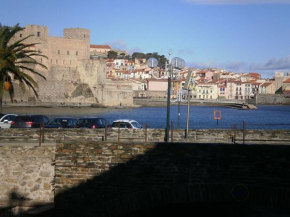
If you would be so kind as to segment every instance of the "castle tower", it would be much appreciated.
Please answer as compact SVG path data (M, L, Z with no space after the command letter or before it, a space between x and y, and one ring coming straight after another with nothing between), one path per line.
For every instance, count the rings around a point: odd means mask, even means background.
M77 39L81 40L85 40L90 41L90 30L82 28L65 28L64 31L64 38Z
M38 43L42 45L40 47L38 44L39 49L46 49L47 47L47 43L49 35L48 31L48 27L37 25L26 25L24 30L19 32L15 37L17 40L21 40L21 39L26 37L30 35L34 35L33 36L25 40L25 43Z
M65 28L64 31L64 38L67 39L75 39L84 41L88 42L86 44L86 59L89 59L90 40L90 30L82 28Z

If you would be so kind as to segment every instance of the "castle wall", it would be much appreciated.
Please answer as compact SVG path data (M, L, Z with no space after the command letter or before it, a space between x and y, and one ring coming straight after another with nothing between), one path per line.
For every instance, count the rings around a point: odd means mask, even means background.
M24 42L29 43L40 43L31 48L48 57L47 59L43 57L36 57L37 61L47 66L48 70L36 65L36 71L46 77L46 80L38 76L32 75L40 88L36 88L39 95L39 100L43 102L57 102L64 103L68 102L85 103L99 103L106 106L118 106L121 104L124 106L133 106L133 94L132 86L117 84L106 79L106 63L101 60L91 60L89 51L90 49L90 30L81 28L72 28L64 29L64 37L50 37L48 34L48 28L36 25L26 25L25 29L15 36L16 41L29 35L35 35ZM35 98L32 90L28 90L23 94L15 80L15 99L18 101L30 101ZM7 103L9 101L9 95L5 92L3 100Z
M48 27L37 25L26 25L24 30L19 32L16 36L15 34L15 39L18 40L22 39L30 35L34 35L31 37L30 37L23 42L26 43L40 43L36 46L43 48L47 48L49 35L49 31Z
M89 59L90 57L90 30L82 28L65 28L64 31L64 38L67 38L72 39L85 41L87 42L85 46L83 48L85 52L86 58L84 59Z
M99 85L99 88L96 88L96 90L94 90L94 94L99 101L97 102L102 102L103 105L108 106L124 106L133 105L133 96L132 85L130 84L119 84L115 83L111 82L113 83L108 83L104 85Z
M84 40L72 39L53 37L49 37L49 54L48 52L49 59L49 64L51 65L55 65L68 66L73 67L78 65L76 61L78 60L89 59L88 53L86 48L88 43L88 42Z

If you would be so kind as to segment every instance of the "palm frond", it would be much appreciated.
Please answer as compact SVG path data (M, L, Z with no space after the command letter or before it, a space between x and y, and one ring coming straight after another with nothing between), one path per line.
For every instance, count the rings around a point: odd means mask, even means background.
M25 29L17 24L12 27L6 26L2 26L0 22L0 96L4 95L3 94L4 83L5 79L9 81L13 86L9 89L9 94L12 102L14 95L14 90L12 81L12 77L18 81L21 88L24 93L27 87L31 88L36 96L38 97L38 94L36 90L38 86L37 82L30 75L36 75L45 79L47 79L43 75L36 70L35 66L39 66L45 69L48 69L45 65L37 61L34 57L40 57L47 58L46 56L31 48L35 46L40 43L24 43L28 39L34 35L29 35L19 40L14 40L15 34Z
M46 80L46 77L39 73L33 69L25 66L21 66L20 68L30 72L39 76Z

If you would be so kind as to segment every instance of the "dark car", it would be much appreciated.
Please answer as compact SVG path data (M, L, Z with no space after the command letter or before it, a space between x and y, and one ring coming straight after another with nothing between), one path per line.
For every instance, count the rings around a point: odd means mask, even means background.
M75 126L75 128L94 128L92 129L99 128L105 128L107 124L107 127L111 126L110 125L108 121L106 119L97 117L90 117L86 118L80 118L77 122Z
M41 124L46 124L49 122L49 118L43 115L20 115L16 117L15 117L11 124L10 128L39 128Z
M47 128L74 128L76 123L78 119L69 117L58 117L54 119L47 123L44 127Z

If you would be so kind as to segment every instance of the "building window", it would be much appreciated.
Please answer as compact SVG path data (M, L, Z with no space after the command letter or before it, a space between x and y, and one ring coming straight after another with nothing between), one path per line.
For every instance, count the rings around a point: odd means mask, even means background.
M69 55L69 51L67 51L67 55Z
M37 37L40 37L40 32L37 32Z
M78 55L78 51L76 51L76 55Z
M58 54L60 54L60 50L58 50Z
M86 35L84 33L84 38L86 38Z
M20 39L22 36L22 34L20 34Z

